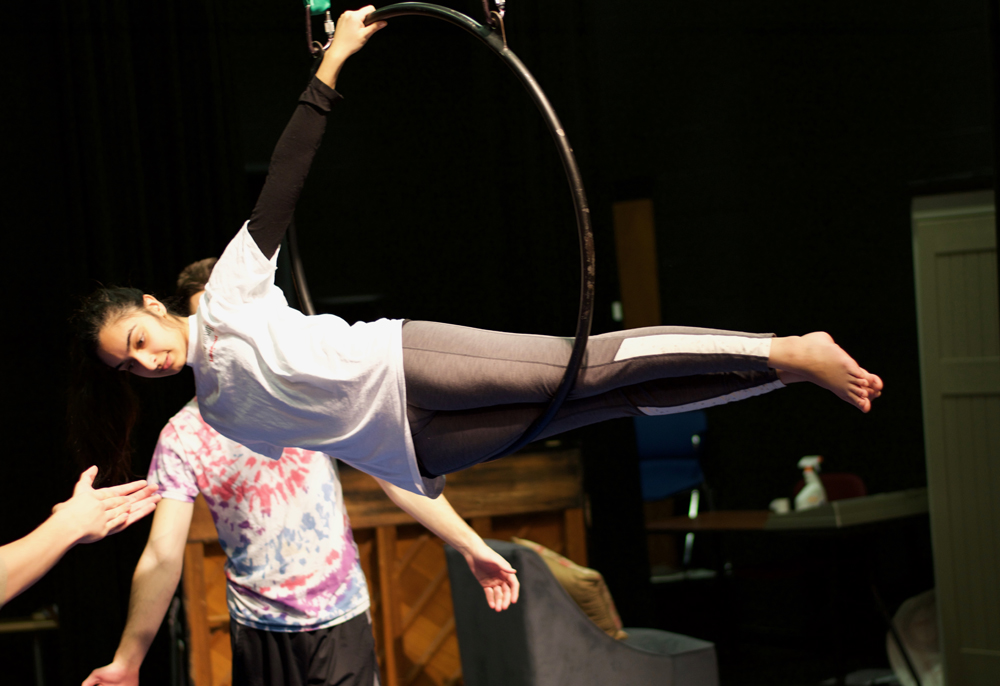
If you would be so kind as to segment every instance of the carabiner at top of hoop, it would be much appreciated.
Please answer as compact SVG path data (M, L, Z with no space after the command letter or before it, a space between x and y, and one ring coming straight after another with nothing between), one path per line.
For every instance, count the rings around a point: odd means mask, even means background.
M331 17L329 0L304 0L306 33L307 43L308 48L314 56L320 56L331 44L335 29L335 25ZM312 40L312 16L325 13L324 30L327 36L327 40L325 44Z
M502 25L505 9L506 0L494 0L493 4L497 7L495 11L490 9L490 0L482 0L486 21L492 28L497 28L498 24Z

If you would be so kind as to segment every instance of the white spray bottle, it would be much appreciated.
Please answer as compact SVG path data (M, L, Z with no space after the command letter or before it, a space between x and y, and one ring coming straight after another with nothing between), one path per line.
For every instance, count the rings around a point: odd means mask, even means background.
M826 493L818 474L822 460L821 456L815 455L803 457L798 464L799 468L803 470L805 484L803 488L795 497L795 507L796 511L814 508L827 502Z

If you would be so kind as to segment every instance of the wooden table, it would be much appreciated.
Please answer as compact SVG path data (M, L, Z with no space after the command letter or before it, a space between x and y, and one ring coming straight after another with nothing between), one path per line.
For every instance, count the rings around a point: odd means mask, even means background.
M797 532L815 536L834 532L835 546L833 555L837 562L831 573L832 625L838 629L833 634L832 652L838 683L844 683L846 669L845 650L843 640L846 630L838 599L842 592L840 580L841 535L859 526L928 513L929 507L926 488L920 488L835 501L809 510L779 514L764 510L750 510L708 511L695 517L675 516L647 523L646 530L651 533ZM720 579L725 575L717 574Z

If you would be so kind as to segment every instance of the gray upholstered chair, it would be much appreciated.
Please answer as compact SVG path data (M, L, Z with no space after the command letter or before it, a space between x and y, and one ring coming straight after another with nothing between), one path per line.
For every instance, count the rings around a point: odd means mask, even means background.
M588 618L559 584L539 555L525 547L508 542L489 540L488 544L505 557L518 572L521 587L520 602L500 614L488 608L482 590L460 554L448 546L447 556L464 680L467 686L605 686L612 684L675 686L717 686L719 682L714 643L654 629L625 628L630 637L622 642L609 637Z

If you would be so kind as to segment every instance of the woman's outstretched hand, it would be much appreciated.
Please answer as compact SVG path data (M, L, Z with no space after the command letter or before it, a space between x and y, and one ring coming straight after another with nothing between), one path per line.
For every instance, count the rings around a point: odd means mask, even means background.
M152 512L160 498L156 491L158 487L143 480L106 488L94 489L92 485L98 471L97 467L91 467L82 473L74 489L73 496L68 500L53 507L53 516L62 519L77 528L76 543L91 543L122 530Z
M373 23L369 26L364 25L365 18L375 10L375 6L369 5L357 10L347 11L342 14L336 22L334 36L331 44L324 55L320 68L316 71L316 76L328 86L335 88L337 78L344 62L352 55L361 49L375 32L387 26L387 22L382 21Z
M517 602L519 594L519 581L516 575L516 571L505 559L483 542L471 552L464 552L464 556L473 574L483 587L488 605L493 609L499 612L507 609L512 604Z

